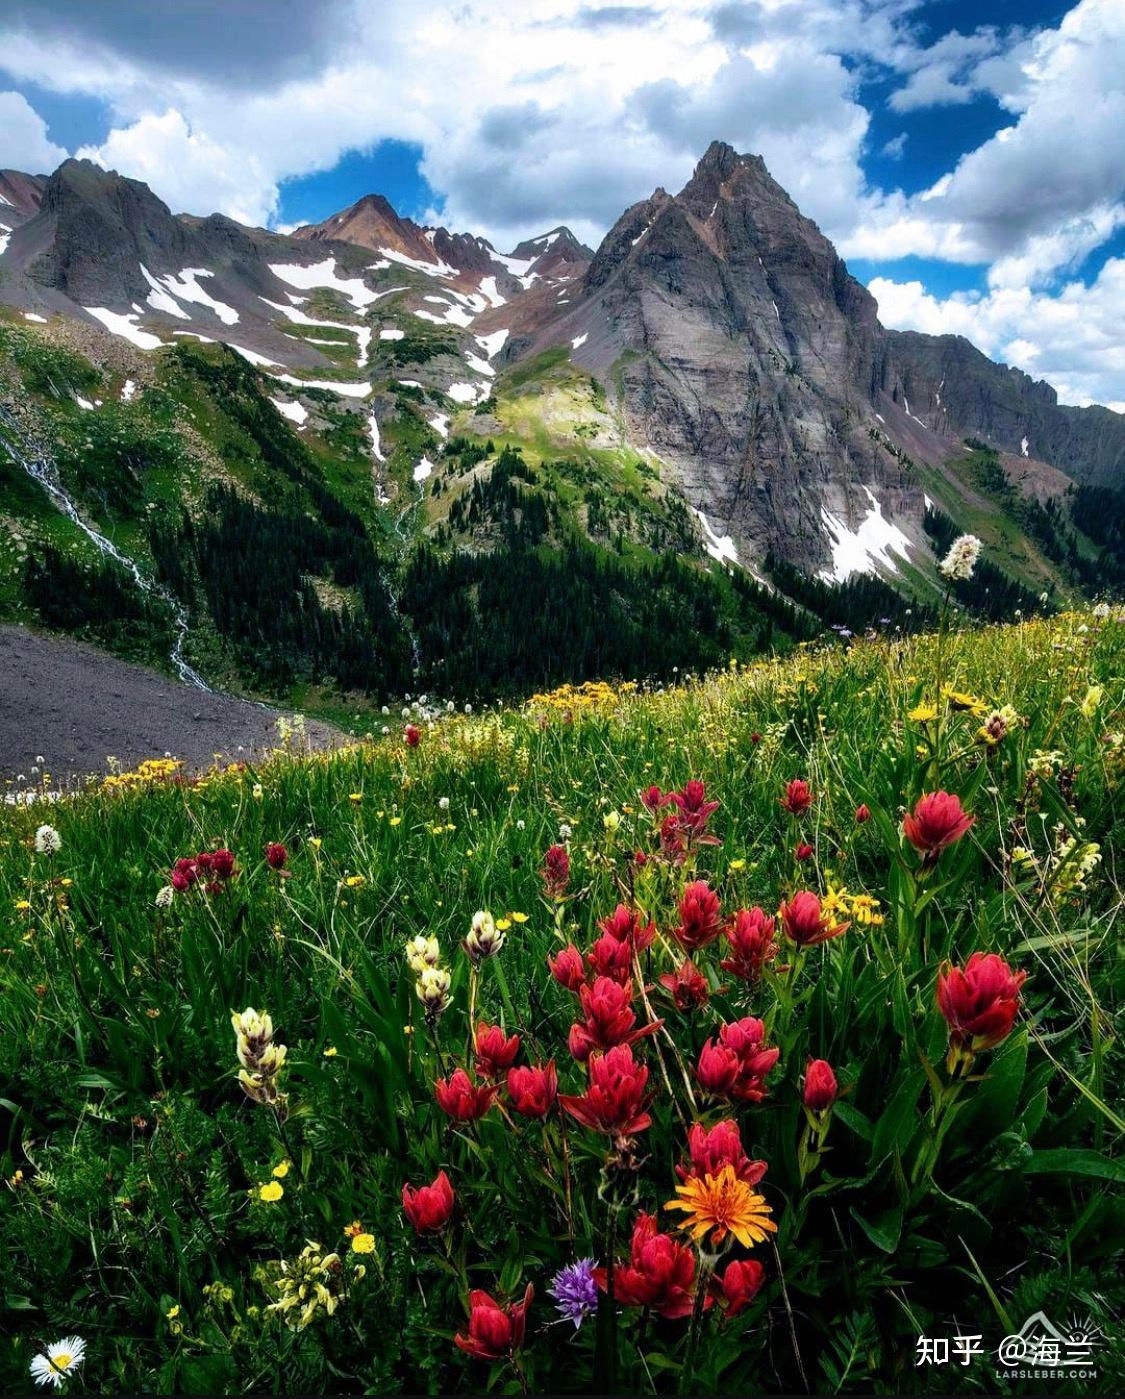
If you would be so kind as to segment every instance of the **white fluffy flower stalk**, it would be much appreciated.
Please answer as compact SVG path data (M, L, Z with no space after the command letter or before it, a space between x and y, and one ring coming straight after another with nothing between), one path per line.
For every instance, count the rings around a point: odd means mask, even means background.
M242 1012L232 1012L231 1018L236 1037L236 1048L240 1065L239 1080L245 1094L253 1101L272 1108L280 1126L287 1114L287 1096L278 1090L277 1078L285 1063L287 1050L285 1045L274 1043L272 1021L268 1012L259 1012L251 1007Z
M37 853L50 856L59 852L62 847L62 841L58 831L51 825L43 824L36 830L34 838L34 845Z
M939 566L940 573L951 582L968 581L972 576L982 548L981 542L975 535L965 534L955 539L946 556Z

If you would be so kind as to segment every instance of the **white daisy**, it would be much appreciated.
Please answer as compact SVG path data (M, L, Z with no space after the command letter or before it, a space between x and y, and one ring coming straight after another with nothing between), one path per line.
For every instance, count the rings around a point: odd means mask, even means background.
M30 1374L39 1385L50 1385L59 1388L83 1362L86 1344L79 1336L68 1336L47 1347L45 1354L35 1356L30 1363Z

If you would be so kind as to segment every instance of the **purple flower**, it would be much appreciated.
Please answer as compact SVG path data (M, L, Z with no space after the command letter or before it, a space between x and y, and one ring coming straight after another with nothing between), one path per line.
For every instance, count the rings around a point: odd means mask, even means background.
M585 1317L596 1310L598 1294L596 1283L593 1276L593 1259L587 1258L566 1266L555 1275L548 1287L548 1291L555 1299L562 1319L573 1321L575 1328L579 1328Z

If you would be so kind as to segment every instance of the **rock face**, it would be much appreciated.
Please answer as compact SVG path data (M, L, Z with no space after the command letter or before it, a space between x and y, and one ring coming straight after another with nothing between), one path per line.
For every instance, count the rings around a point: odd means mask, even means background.
M30 175L9 169L0 169L0 220L8 228L34 215L40 206L47 177Z
M602 243L586 275L582 304L564 314L575 347L574 360L616 383L633 438L673 466L685 495L719 535L729 534L759 556L771 548L811 569L836 572L828 517L855 533L873 518L916 535L923 507L920 490L876 436L872 373L881 334L872 297L849 274L829 243L769 175L762 161L717 142L708 150L685 189L674 198L662 190L627 210Z
M1052 463L1080 480L1111 487L1125 485L1125 416L1100 406L1082 408L1058 404L1055 390L1044 382L1034 380L1020 370L992 362L962 336L928 336L912 332L885 331L883 339L885 354L879 366L879 386L942 435L974 436L1002 450Z
M579 241L568 227L560 226L542 235L522 242L510 253L511 259L530 262L529 272L542 279L569 279L585 270L594 257L593 251Z
M499 255L487 239L468 234L451 232L442 227L422 226L400 217L382 195L367 195L345 210L317 224L302 226L293 231L294 238L313 241L333 240L356 244L384 256L398 254L420 264L453 270L452 285L478 288L485 278L494 278L495 289L507 298L519 295L531 279L569 279L583 272L593 255L565 226L522 243L508 255Z
M761 159L714 142L679 195L660 189L625 211L593 254L562 225L501 255L483 238L417 225L376 194L289 238L215 217L176 216L144 185L81 161L66 161L49 179L0 171L0 302L33 314L59 313L99 322L143 348L173 343L179 334L227 341L271 373L305 369L361 398L376 370L437 395L443 427L460 408L488 398L497 368L559 349L604 385L634 446L658 455L701 520L705 538L730 536L740 561L750 563L772 550L806 570L837 578L876 568L890 575L929 547L921 528L925 497L913 463L940 469L969 435L1100 484L1121 485L1125 464L1125 417L1105 409L1060 407L1052 388L990 361L964 339L888 331L879 324L875 300L850 274L830 243L771 177ZM419 357L409 363L393 348L405 339Z

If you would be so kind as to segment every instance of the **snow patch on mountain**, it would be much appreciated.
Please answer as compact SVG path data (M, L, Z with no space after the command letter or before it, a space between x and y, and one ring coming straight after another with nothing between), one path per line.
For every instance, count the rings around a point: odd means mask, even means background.
M571 339L572 348L575 349L580 348L588 340L588 333L584 333Z
M141 329L135 323L138 319L140 313L117 313L102 307L84 307L87 313L99 320L110 332L127 340L138 348L145 349L154 349L165 343L157 336Z
M464 357L470 368L483 375L491 377L496 373L493 367L487 360L481 358L471 351L464 351Z
M385 462L385 457L381 450L379 425L375 413L370 411L367 419L367 423L372 442L372 455L380 462Z
M477 344L482 348L487 359L491 360L499 351L507 341L509 334L509 329L501 329L486 335L479 335L475 337Z
M506 304L506 298L501 295L497 288L497 280L495 276L490 276L483 279L480 284L480 290L490 306L495 308Z
M467 404L475 404L482 401L488 396L490 389L487 384L452 383L446 390L447 395L456 402Z
M832 570L821 570L820 577L826 581L843 583L854 573L873 574L878 564L896 574L899 570L891 555L895 554L908 561L910 541L903 531L883 517L881 503L870 488L863 486L871 506L856 531L851 531L839 518L826 508L821 511L822 521L830 537L833 560Z
M358 312L362 312L380 296L368 288L361 278L345 278L337 275L335 259L330 258L316 264L309 265L270 263L270 270L282 281L301 290L326 289L338 291L347 298Z
M449 324L464 328L470 326L474 317L462 307L445 301L445 312L441 315L419 309L414 311L414 315L421 319L437 324ZM426 298L426 300L442 302L440 298Z
M436 258L434 262L429 262L414 258L390 248L385 247L379 249L383 258L428 275L438 277L454 277L460 274L457 269Z
M239 313L232 307L216 299L204 288L199 285L199 277L214 277L213 271L201 268L185 268L178 274L169 274L158 278L142 263L139 268L152 289L148 297L149 305L181 319L192 319L178 303L183 301L204 306L211 310L225 326L239 323Z
M420 483L426 480L432 474L434 467L427 457L423 456L413 470L413 478L415 482Z
M359 398L368 397L373 386L367 382L354 383L340 381L301 379L287 373L271 374L270 377L298 388L314 388L329 391L340 395Z
M396 328L385 328L379 331L379 340L386 341L395 341L403 339L406 333L403 330Z
M304 424L308 417L308 410L300 403L296 401L287 401L270 396L270 401L279 413L285 418L299 426Z
M738 553L732 537L728 535L719 536L701 510L695 508L694 512L701 526L704 538L704 547L709 556L721 563L739 565Z

